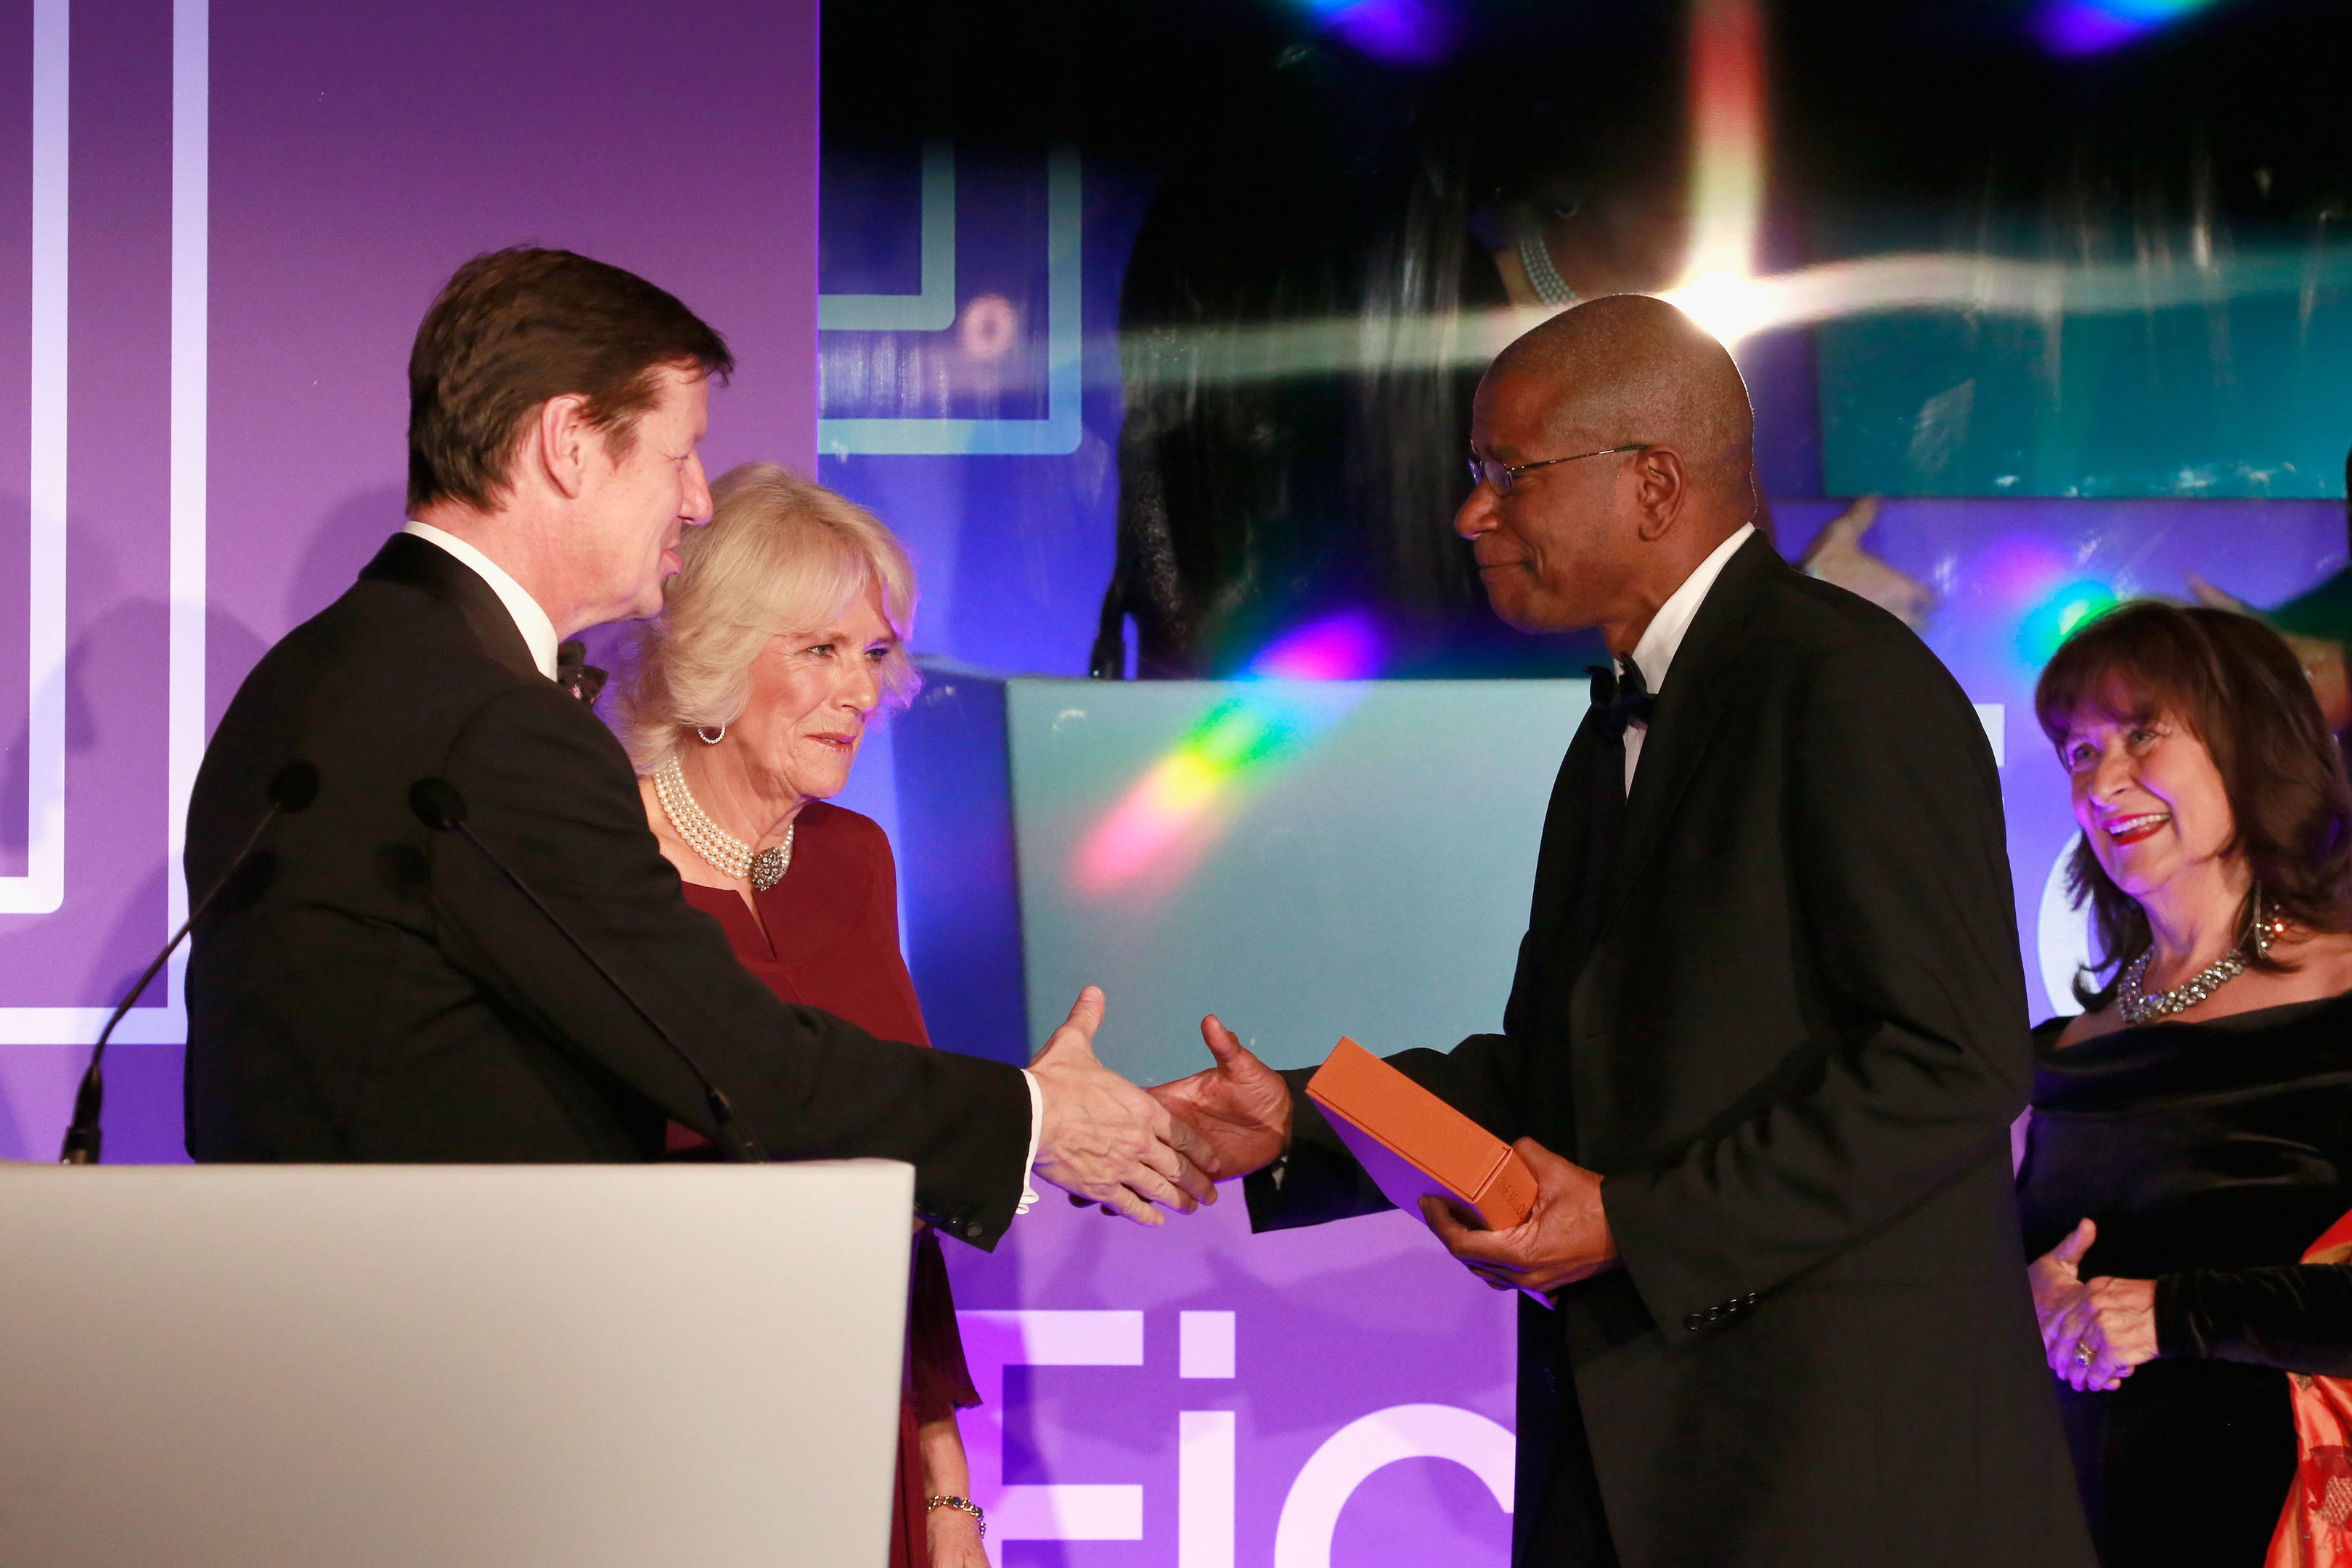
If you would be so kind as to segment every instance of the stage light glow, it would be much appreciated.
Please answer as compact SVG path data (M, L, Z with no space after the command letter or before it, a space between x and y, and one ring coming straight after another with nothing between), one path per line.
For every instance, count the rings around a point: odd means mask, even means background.
M1969 565L1966 573L1972 595L1984 595L1982 612L1992 626L2011 627L2011 645L2024 672L2038 673L2068 637L2116 606L2123 597L2115 580L2092 574L2083 558L2045 540L2022 534L2000 538Z
M1279 638L1253 661L1244 678L1252 688L1213 705L1184 737L1083 840L1073 866L1073 882L1083 894L1101 895L1177 876L1215 839L1239 801L1301 752L1353 704L1298 690L1291 683L1358 682L1377 674L1381 651L1377 630L1368 614L1357 610L1328 617Z
M1905 310L1949 310L2057 321L2061 317L2156 310L2352 287L2352 253L2303 247L2248 247L2186 267L2029 260L1964 252L1902 253L1835 261L1766 277L1754 274L1766 186L1766 71L1760 0L1693 0L1689 98L1693 230L1682 277L1660 294L1730 347L1761 331ZM1486 365L1506 344L1558 311L1539 307L1385 318L1375 325L1357 314L1249 328L1156 329L1129 335L1121 349L1166 379L1233 384L1302 375ZM2053 0L2044 10L2094 13L2137 36L2219 0ZM1296 0L1331 25L1369 7L1370 0ZM1412 10L1442 31L1445 14L1430 6Z
M1692 228L1682 289L1706 283L1715 291L1747 279L1752 270L1763 212L1766 144L1765 69L1759 0L1695 0L1687 87L1692 141L1691 196Z
M2210 6L2216 0L2047 0L2034 15L2032 26L2036 37L2053 54L2073 57L2105 52Z
M1360 52L1374 58L1402 63L1427 63L1444 57L1454 35L1451 18L1442 0L1296 0L1315 18L1318 28L1336 35Z
M1776 290L1764 282L1731 272L1718 272L1696 277L1660 295L1693 319L1703 329L1728 346L1780 321Z
M2011 535L1997 540L1969 569L1969 579L1993 596L2002 614L2021 616L2063 584L2083 575L2074 557L2052 543L2031 535Z
M2119 603L2112 584L2086 574L2078 560L2043 542L2016 537L2001 542L1983 558L1971 574L1992 595L1999 616L2014 618L2014 650L2026 669L2038 672L2070 635Z
M960 345L966 356L983 364L1002 358L1017 342L1019 326L1017 310L1003 294L981 294L964 306L958 325Z
M1904 253L1837 261L1768 277L1707 274L1661 293L1728 344L1771 329L1909 310L1962 310L1979 315L2057 321L2063 317L2145 312L2352 287L2352 251L2314 253L2307 248L2244 247L2209 267L2149 268L2135 262L2088 264L2022 260L1970 253ZM1558 311L1516 309L1386 319L1374 333L1359 316L1334 317L1252 328L1160 328L1130 334L1122 350L1163 377L1229 384L1300 375L1437 367L1481 368L1514 339Z
M1319 620L1275 642L1252 661L1249 679L1347 680L1366 679L1375 672L1381 659L1378 632L1369 614L1351 611Z
M2037 668L2045 664L2072 634L2117 605L2117 595L2105 583L2080 578L2062 584L2027 614L2020 625L2018 638L2020 651L2031 667Z

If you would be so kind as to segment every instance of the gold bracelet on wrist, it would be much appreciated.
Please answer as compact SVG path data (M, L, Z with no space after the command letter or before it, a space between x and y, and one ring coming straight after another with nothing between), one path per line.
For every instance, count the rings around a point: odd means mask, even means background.
M981 1537L985 1539L986 1526L984 1512L980 1507L969 1500L959 1496L937 1495L925 1499L926 1511L944 1507L969 1514L978 1522Z

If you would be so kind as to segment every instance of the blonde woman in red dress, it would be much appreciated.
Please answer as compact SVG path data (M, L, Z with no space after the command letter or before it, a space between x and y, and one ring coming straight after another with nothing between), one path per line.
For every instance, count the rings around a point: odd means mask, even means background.
M680 541L681 572L667 583L663 616L644 626L613 718L637 766L647 819L693 905L719 921L741 963L788 1003L824 1009L884 1038L930 1043L898 942L894 858L887 837L872 819L826 803L845 785L868 724L884 704L904 705L918 682L904 648L915 602L912 572L901 545L879 521L845 499L769 463L734 468L713 485L714 520ZM966 1368L940 1242L928 1226L915 1236L891 1551L892 1568L986 1568L955 1411L979 1404ZM699 1140L674 1125L672 1150L689 1157Z

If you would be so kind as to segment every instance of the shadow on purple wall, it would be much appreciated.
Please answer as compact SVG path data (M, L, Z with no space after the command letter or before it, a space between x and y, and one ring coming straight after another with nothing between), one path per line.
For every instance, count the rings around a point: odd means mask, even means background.
M306 545L289 582L284 615L288 626L299 625L322 611L352 586L361 570L391 534L399 531L406 518L405 487L392 486L356 492L329 511Z

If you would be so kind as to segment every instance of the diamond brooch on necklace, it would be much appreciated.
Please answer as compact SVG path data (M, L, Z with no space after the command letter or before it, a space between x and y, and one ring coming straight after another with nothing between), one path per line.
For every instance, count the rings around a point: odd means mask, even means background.
M782 843L756 852L711 819L697 804L688 787L678 756L674 752L655 772L654 782L666 815L685 842L709 865L728 877L750 881L755 891L764 892L780 881L789 867L796 825L788 825Z

